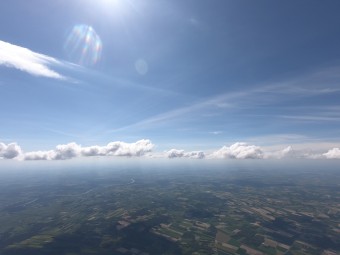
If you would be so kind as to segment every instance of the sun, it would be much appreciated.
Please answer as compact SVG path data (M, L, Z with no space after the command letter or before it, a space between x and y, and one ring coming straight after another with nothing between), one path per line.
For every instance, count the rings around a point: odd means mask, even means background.
M132 10L136 10L136 7L132 0L100 0L94 1L88 0L91 5L93 8L98 10L107 17L118 16L127 16Z
M103 0L101 1L105 4L104 5L115 7L118 7L121 3L123 1L119 0Z
M118 14L116 13L120 13L120 14L124 12L125 14L126 10L127 4L129 1L125 0L100 0L96 3L98 3L98 5L102 10L103 11L110 15L114 14L112 13Z

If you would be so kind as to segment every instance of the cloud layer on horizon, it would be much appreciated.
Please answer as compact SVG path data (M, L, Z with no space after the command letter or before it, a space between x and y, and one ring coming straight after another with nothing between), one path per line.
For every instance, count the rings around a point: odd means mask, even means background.
M73 142L65 145L58 145L54 150L44 151L37 151L25 153L23 156L23 160L64 160L82 156L84 157L99 156L115 156L138 157L142 156L146 153L152 151L154 146L150 140L143 139L138 141L134 143L129 143L118 141L109 143L105 146L97 146L83 147Z
M271 159L271 158L275 159L292 158L300 158L304 156L300 155L299 156L299 152L293 149L292 146L288 146L282 150L271 152L266 152L264 156L266 158Z
M340 149L338 148L334 148L328 151L328 152L323 154L323 156L327 158L328 159L340 159Z
M329 150L325 153L320 153L303 150L295 150L290 146L280 150L272 151L268 151L258 146L240 142L235 143L229 146L225 146L209 153L202 151L191 151L187 152L183 150L173 149L161 153L153 152L154 145L149 139L143 139L133 143L128 143L120 141L111 142L104 146L100 146L96 145L92 146L84 147L74 142L66 144L57 145L55 149L42 151L23 152L20 146L16 143L0 143L0 159L33 160L65 160L80 157L106 156L127 157L138 157L147 156L153 158L165 158L174 159L178 158L197 159L235 159L239 160L246 159L340 159L340 149L336 147Z
M0 40L0 65L2 65L10 68L14 68L32 75L64 80L62 79L67 79L57 72L53 70L48 66L52 65L61 64L61 62L49 56L34 52L26 48L5 42Z
M165 153L167 157L168 158L172 159L173 158L186 158L197 159L201 159L205 158L205 153L202 151L196 151L186 152L183 150L171 149Z
M259 147L254 145L249 145L245 143L237 142L229 147L225 146L224 146L220 149L212 153L209 157L209 158L240 159L260 159L264 158L264 154L263 150Z

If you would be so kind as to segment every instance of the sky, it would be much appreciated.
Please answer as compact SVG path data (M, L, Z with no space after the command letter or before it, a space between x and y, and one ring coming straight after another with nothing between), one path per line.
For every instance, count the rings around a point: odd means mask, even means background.
M312 158L340 158L340 2L332 0L319 1L309 0L294 1L250 0L70 0L49 1L41 0L3 0L0 5L0 159L53 160L92 156L131 156L205 158L281 158L287 155Z

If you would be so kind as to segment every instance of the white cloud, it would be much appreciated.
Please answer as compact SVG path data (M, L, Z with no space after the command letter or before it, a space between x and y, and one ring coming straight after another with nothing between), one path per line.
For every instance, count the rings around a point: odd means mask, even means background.
M340 159L340 149L338 148L334 148L325 153L321 152L323 148L324 144L320 143L322 144L309 144L308 143L309 147L305 146L300 148L301 149L294 149L290 146L289 146L282 150L276 151L268 151L264 152L264 158L269 159Z
M105 146L97 146L83 147L75 143L71 143L63 145L58 145L55 150L43 151L38 151L25 153L24 158L26 160L64 160L73 158L81 156L85 157L96 156L126 156L131 157L135 156L137 157L142 156L146 153L151 151L154 146L150 140L143 139L138 141L134 143L127 143L118 141L116 142L112 142Z
M294 155L294 151L291 146L289 146L281 151L281 157L285 157Z
M12 143L8 144L0 143L0 158L3 159L12 159L18 157L22 152L21 148L16 143Z
M170 149L172 150L170 150L167 152L166 153L168 158L180 158L184 156L184 150Z
M106 147L107 151L107 155L120 156L143 156L146 152L150 152L153 148L154 146L151 142L150 140L144 139L140 140L135 143L115 142L109 143Z
M150 152L154 146L151 142L150 140L141 140L134 143L127 143L119 141L109 143L108 145L104 146L99 146L83 147L81 150L81 154L84 156L143 156L146 152Z
M334 148L328 151L328 152L323 154L323 156L324 156L328 159L340 159L340 149L338 148Z
M230 146L231 147L224 146L220 149L219 150L212 153L209 157L210 158L221 158L240 159L260 159L264 158L264 153L260 147L253 145L249 145L245 143L238 142Z
M27 160L64 160L73 158L79 156L81 152L81 146L76 144L77 143L68 143L70 144L61 145L57 145L55 150L43 151L39 151L29 152L24 154L24 159Z
M303 155L299 155L299 152L295 150L290 146L288 146L282 150L271 152L265 152L264 157L267 158L281 159L286 158L301 158L302 156Z
M61 160L70 159L79 156L81 152L81 146L75 143L68 143L70 144L62 145L58 145L52 154L52 159L55 160Z
M296 150L289 146L281 150L265 150L260 147L254 145L250 145L246 143L238 142L229 146L224 146L218 150L208 154L202 151L191 151L187 152L183 150L173 149L163 152L152 152L154 145L150 140L144 139L133 143L128 143L120 141L111 142L104 146L93 145L95 146L84 147L74 142L66 144L58 145L52 150L41 151L23 152L20 146L16 143L0 143L0 159L33 160L65 160L78 157L105 156L139 157L144 156L148 156L152 158L177 158L200 159L208 158L209 159L300 159L340 159L340 150L337 146L325 153L320 152L320 148L317 147L300 149Z
M84 156L102 156L106 155L106 151L104 147L99 146L95 145L95 146L86 147L82 148L81 153Z
M54 151L52 150L48 151L39 151L29 152L24 154L24 160L52 160L54 153Z
M4 66L17 69L28 73L32 75L52 78L59 79L64 79L66 78L50 68L49 65L54 64L62 64L57 60L48 56L34 52L26 48L15 45L2 41L0 41L0 65L4 65Z
M186 152L183 150L172 149L168 151L167 150L166 154L168 158L186 158L197 159L201 159L205 158L205 156L204 152L200 151L196 151Z
M204 152L200 151L191 151L193 152L189 152L185 153L185 156L189 158L196 159L201 159L205 158L205 156Z

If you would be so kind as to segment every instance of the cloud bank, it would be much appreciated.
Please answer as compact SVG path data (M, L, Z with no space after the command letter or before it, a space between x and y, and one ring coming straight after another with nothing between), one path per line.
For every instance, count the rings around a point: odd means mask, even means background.
M292 148L292 146L288 146L282 150L271 152L265 152L264 157L270 159L276 159L293 158L300 158L304 156L300 155L300 154L302 154Z
M249 145L246 143L239 142L229 146L231 147L224 146L220 149L214 152L210 155L210 158L231 159L260 159L264 158L264 153L260 147L253 145Z
M8 67L17 69L35 76L39 76L57 79L65 79L65 77L50 68L49 66L54 64L62 64L57 60L48 56L34 52L26 48L15 45L2 41L0 41L0 65Z
M16 143L12 143L8 144L0 143L0 159L12 159L18 157L22 152L21 148Z
M78 145L75 143L68 143L70 144L62 145L58 145L55 150L43 151L39 151L29 152L24 154L24 159L27 160L64 160L73 158L79 156L82 149L80 145Z
M215 151L209 153L201 151L191 151L187 152L183 150L173 149L161 153L152 151L155 145L148 139L143 139L132 143L128 143L120 141L111 142L104 146L100 146L96 145L92 146L84 147L74 142L58 145L52 150L39 151L23 152L20 146L16 143L5 144L0 142L0 159L32 160L66 160L79 157L139 157L146 156L152 158L166 158L173 159L177 158L196 159L232 159L236 160L249 159L340 159L340 149L337 147L329 150L325 153L317 153L317 148L313 151L308 148L308 150L301 149L296 150L289 146L281 150L273 151L267 151L258 146L240 142L235 143L229 146L225 146Z
M119 141L109 143L105 146L97 146L83 147L75 143L71 143L63 145L58 145L54 150L44 151L39 151L29 152L24 154L24 160L64 160L82 156L84 157L99 156L119 156L134 157L138 157L142 156L148 152L151 152L154 146L150 140L143 139L138 141L134 143L127 143Z
M334 148L328 151L328 152L323 154L323 156L327 158L328 159L340 159L340 149L338 148Z
M171 149L165 153L167 157L172 159L173 158L186 158L197 159L201 159L205 158L205 156L204 152L200 151L196 151L186 152L183 150Z

